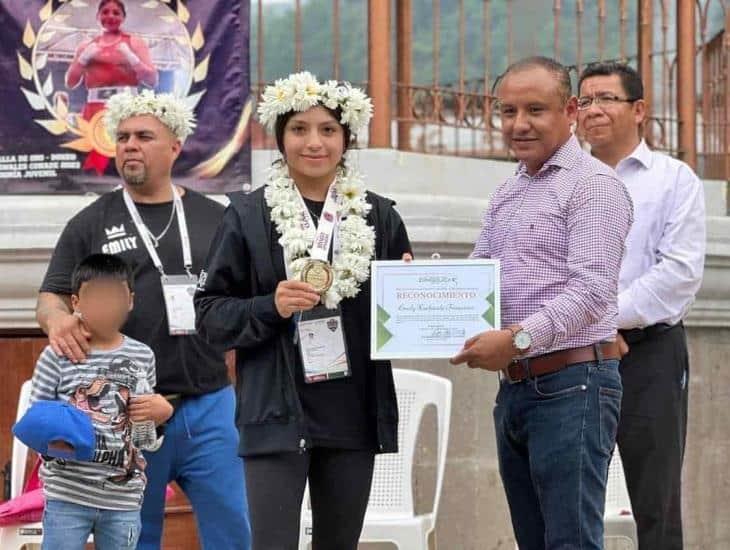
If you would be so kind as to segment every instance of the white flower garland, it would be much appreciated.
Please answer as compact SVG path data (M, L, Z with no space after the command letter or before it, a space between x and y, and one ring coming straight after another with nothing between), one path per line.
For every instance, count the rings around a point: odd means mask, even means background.
M185 100L168 93L155 94L152 90L147 89L136 95L126 92L115 94L106 102L104 120L107 131L112 140L116 142L116 135L119 124L128 118L141 115L152 115L162 122L182 143L192 133L196 125L193 110L186 104Z
M293 74L287 78L276 80L275 84L266 87L261 97L257 110L260 122L267 127L269 131L273 131L278 116L291 111L303 112L319 104L331 109L341 108L342 112L340 122L348 126L353 134L357 135L367 126L372 116L373 107L371 101L363 91L346 82L341 84L333 80L319 83L314 75L306 71Z
M350 169L338 169L335 184L338 195L338 212L341 220L338 225L340 252L334 256L332 265L334 276L332 285L323 297L323 304L333 310L344 298L353 298L359 293L361 284L370 277L370 261L375 251L375 233L373 228L366 223L366 217L372 206L365 200L365 192L361 175ZM315 229L301 230L301 223L307 214L285 164L275 164L270 170L264 194L266 202L271 210L271 218L280 234L279 243L283 247L285 264L290 277L299 279L303 268L309 259L309 252L315 236Z

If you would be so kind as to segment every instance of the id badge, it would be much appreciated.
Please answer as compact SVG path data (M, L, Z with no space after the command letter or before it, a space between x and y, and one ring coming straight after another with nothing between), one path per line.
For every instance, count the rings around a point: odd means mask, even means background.
M298 340L304 371L304 378L306 383L313 383L350 376L350 369L348 360L341 314L340 310L328 310L322 305L308 312L304 312L297 325Z
M198 280L197 276L179 275L169 275L162 279L162 287L166 308L169 334L174 336L195 334L195 313L193 300Z

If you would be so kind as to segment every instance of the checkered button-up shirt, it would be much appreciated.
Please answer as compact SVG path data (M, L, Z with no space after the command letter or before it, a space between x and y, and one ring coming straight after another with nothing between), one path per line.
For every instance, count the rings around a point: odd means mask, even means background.
M625 239L633 220L633 208L628 192L613 170L583 151L575 137L570 137L533 177L529 175L525 165L520 163L515 174L497 189L484 216L482 229L471 257L499 259L501 263L501 302L503 327L519 324L533 337L529 356L584 346L616 337L617 285Z

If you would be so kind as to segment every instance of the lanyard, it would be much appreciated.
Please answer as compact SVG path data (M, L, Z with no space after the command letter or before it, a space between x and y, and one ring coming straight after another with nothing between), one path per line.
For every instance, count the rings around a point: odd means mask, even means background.
M309 253L310 258L323 261L328 263L330 248L331 250L334 234L335 246L335 253L338 253L337 234L338 210L338 196L334 181L328 189L327 196L324 206L317 225L317 229ZM294 186L300 201L302 213L299 222L299 228L305 234L310 228L314 227L314 221L299 190ZM288 266L287 267L287 276L290 277Z
M337 233L338 211L338 196L334 181L328 189L327 197L318 222L316 232L309 253L312 259L328 262L330 249L332 245L334 233L335 248L334 255L336 256L339 252ZM295 186L296 193L299 198L302 211L299 224L301 230L304 234L315 224L300 192ZM296 345L298 341L298 331L297 326L303 316L301 311L294 316L294 335L293 340ZM291 278L289 265L286 265L287 278Z
M123 191L124 201L128 211L155 267L160 273L164 280L167 278L160 258L150 238L149 231L144 223L134 202L125 188ZM184 266L188 275L192 278L192 258L190 241L182 199L178 194L173 184L172 186L173 202L176 213L183 251Z

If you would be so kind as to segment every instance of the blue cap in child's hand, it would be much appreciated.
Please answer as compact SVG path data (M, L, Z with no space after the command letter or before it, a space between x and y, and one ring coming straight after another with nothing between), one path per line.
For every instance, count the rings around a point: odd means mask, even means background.
M94 455L95 441L95 433L91 419L87 414L71 405L61 401L37 401L29 408L25 414L13 427L12 431L17 438L27 446L43 455L59 458L82 461L91 461Z

